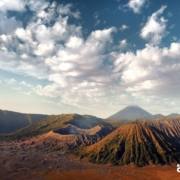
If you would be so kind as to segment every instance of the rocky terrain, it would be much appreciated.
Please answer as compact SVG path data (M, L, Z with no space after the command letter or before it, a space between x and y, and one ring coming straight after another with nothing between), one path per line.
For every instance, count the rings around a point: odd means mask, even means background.
M131 123L126 124L121 126L97 143L84 149L83 151L84 155L88 157L91 162L100 163L111 163L117 165L135 164L141 166L152 164L165 164L176 163L180 162L180 119L162 119L164 120L150 121L138 121Z
M89 162L85 159L78 159L80 158L69 153L65 153L63 149L53 147L51 143L44 140L48 137L46 136L41 136L31 140L6 142L0 142L0 174L1 180L41 180L77 180L81 179L92 180L97 180L101 179L108 180L120 180L118 179L127 180L154 180L170 180L168 179L179 180L180 175L176 171L176 164L165 166L158 166L160 165L152 166L138 167L133 165L123 166L115 166L108 164L104 165L100 164L93 164ZM35 139L38 141L40 142L35 142ZM47 135L52 136L54 135Z
M176 171L176 164L180 162L180 120L178 116L173 118L165 117L160 117L155 120L139 120L125 123L115 129L112 125L102 119L93 116L73 114L61 114L63 115L50 116L46 119L37 121L28 126L17 131L14 134L0 135L0 177L4 180L19 179L17 180L31 179L35 180L43 179L54 180L59 179L63 180L78 179L83 178L88 180L111 179L131 179L146 180L154 179L178 179L179 175Z

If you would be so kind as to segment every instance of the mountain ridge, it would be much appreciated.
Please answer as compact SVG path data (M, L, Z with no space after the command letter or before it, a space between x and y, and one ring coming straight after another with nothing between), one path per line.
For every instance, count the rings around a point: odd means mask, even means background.
M12 111L4 110L0 110L0 134L12 133L31 124L41 119L45 119L47 116L48 115L42 114L33 114L23 113Z
M8 136L8 135L3 137L9 139L10 138L19 139L29 137L31 137L49 132L50 131L62 132L63 131L69 134L74 131L77 131L78 133L78 129L82 129L87 130L94 127L99 125L103 130L103 132L101 132L102 136L105 132L105 134L113 129L112 125L104 121L103 119L88 115L70 114L62 114L60 115L53 115L49 116L46 118L35 122L31 124L31 125L20 130L18 132Z

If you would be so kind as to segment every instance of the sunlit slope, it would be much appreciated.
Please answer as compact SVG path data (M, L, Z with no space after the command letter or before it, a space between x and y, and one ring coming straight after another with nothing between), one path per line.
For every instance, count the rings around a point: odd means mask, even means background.
M82 134L88 134L91 128L99 128L98 132L99 136L104 136L108 134L113 129L111 125L103 121L104 120L93 116L84 115L72 114L63 114L61 115L56 115L50 116L44 120L38 121L29 126L28 127L21 130L11 136L13 138L17 139L22 138L31 137L52 131L53 131L60 134L75 134L73 135Z
M180 119L175 119L171 120L166 118L167 119L157 121L145 122L135 122L123 125L117 129L97 143L84 149L82 154L88 157L90 161L100 163L108 163L110 162L114 164L128 164L132 163L141 166L149 164L165 164L175 162L180 162Z

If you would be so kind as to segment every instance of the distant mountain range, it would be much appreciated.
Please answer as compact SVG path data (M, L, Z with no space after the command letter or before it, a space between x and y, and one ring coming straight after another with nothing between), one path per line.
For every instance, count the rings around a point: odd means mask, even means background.
M40 114L29 114L16 112L3 110L0 110L0 134L13 133L18 130L22 129L28 126L37 121L41 120L45 120L49 117L48 115ZM177 114L173 113L167 116L161 115L163 114L158 114L154 115L150 113L142 108L138 106L128 106L123 109L119 111L113 115L106 119L104 121L113 125L118 126L123 123L128 123L126 122L133 121L139 119L144 119L148 120L153 119L158 119L166 117L170 118L174 118L179 116L179 114ZM89 116L89 121L93 121L93 120L92 116ZM84 121L82 121L80 125L81 126L83 126ZM86 121L85 121L86 123L88 122ZM51 115L50 118L52 117ZM81 116L84 117L86 116Z
M176 114L174 113L167 116L165 116L161 114L156 114L154 115L150 113L142 108L138 106L128 106L123 109L119 111L113 115L107 118L107 122L111 122L110 123L119 125L119 123L125 123L130 121L146 119L146 120L157 119L161 118L166 117L174 118L179 116L179 114Z
M23 128L31 124L32 123L41 119L45 119L47 116L48 115L36 114L29 114L14 112L12 111L0 110L0 133L10 133L14 132L19 129Z

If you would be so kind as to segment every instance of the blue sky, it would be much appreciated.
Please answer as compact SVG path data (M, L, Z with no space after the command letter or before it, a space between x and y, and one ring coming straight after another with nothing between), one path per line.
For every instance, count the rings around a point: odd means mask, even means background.
M106 117L112 114L125 106L135 104L143 107L153 113L162 113L167 114L172 112L176 112L180 113L180 97L179 93L180 83L180 25L178 22L180 15L180 2L177 0L172 1L164 0L105 0L101 1L85 0L62 0L58 1L38 0L4 0L0 2L0 108L5 109L23 112L57 114L64 113L74 113L89 114Z

